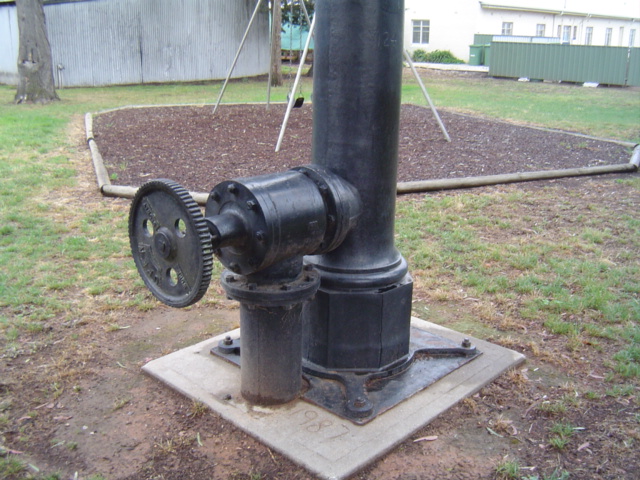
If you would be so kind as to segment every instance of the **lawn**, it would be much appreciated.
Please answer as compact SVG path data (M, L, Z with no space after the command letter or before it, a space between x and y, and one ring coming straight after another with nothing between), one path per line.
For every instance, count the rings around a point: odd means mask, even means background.
M442 450L454 456L469 446L470 462L477 463L478 478L544 479L561 478L632 478L640 473L637 451L640 440L640 235L640 176L601 177L533 186L521 185L400 197L397 210L397 243L410 265L415 282L414 315L523 352L529 358L525 368L509 374L420 432L418 436L438 434ZM41 106L11 104L15 89L0 85L0 377L0 478L67 479L79 470L82 478L125 478L122 471L133 472L131 478L156 478L190 457L194 470L204 460L187 456L187 450L201 448L205 456L217 451L212 436L209 444L190 420L205 415L195 407L183 407L180 398L170 396L163 408L184 411L185 420L168 420L160 439L148 439L146 450L138 457L121 452L127 465L120 472L89 448L90 441L62 429L50 406L89 403L103 372L114 370L125 386L133 384L141 361L228 326L208 324L190 335L147 342L141 319L168 314L146 291L130 257L127 233L127 201L99 196L83 137L83 114L128 105L215 103L221 83L62 89L59 102ZM627 88L582 88L573 85L519 82L475 76L424 73L425 83L436 106L493 118L640 143L640 90ZM219 467L216 478L305 478L303 472L254 442L255 455L239 455L235 466ZM428 468L439 478L456 478L457 462L434 465L425 459L435 453L409 440L386 457L416 475ZM241 80L230 83L224 102L258 102L266 97L266 81ZM135 397L124 390L110 398L105 419L135 408ZM200 309L233 309L218 288L211 288ZM471 437L497 450L456 443L450 432L466 433L471 426L484 435ZM406 71L403 102L425 103L416 83ZM389 469L381 461L357 478L388 479ZM241 449L248 440L236 433L227 441ZM273 90L273 101L285 100L287 85ZM309 80L302 88L307 98L313 91ZM81 419L82 406L72 416ZM122 356L109 357L112 348Z

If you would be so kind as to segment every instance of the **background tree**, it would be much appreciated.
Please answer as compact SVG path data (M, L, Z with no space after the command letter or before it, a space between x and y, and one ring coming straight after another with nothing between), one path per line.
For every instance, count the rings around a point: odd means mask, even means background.
M300 26L303 30L308 30L310 26L307 20L299 1L291 0L282 0L278 1L272 1L272 54L273 64L271 65L272 81L272 86L277 86L282 85L283 81L281 62L282 43L281 42L282 24L290 24ZM315 0L304 0L304 4L311 19L315 9ZM313 64L307 74L312 77Z
M43 0L16 0L17 14L19 33L19 42L18 65L19 82L15 99L16 103L30 102L45 103L60 99L56 94L54 80L51 49L47 33L43 4Z
M271 34L272 38L271 45L271 57L272 61L271 70L271 86L279 86L283 84L281 53L282 7L281 2L279 1L271 0L272 16L272 30Z
M307 20L299 1L290 1L288 2L284 1L282 7L282 23L286 24L288 23L302 27L303 30L308 30L310 26ZM304 0L304 3L310 19L312 20L315 8L315 0Z
M284 0L282 3L282 16L281 20L282 24L287 24L299 26L301 30L309 31L310 25L305 14L300 1L288 0L290 1ZM303 0L310 20L312 19L315 11L315 0ZM313 76L313 62L310 68L306 75L306 76L311 77Z

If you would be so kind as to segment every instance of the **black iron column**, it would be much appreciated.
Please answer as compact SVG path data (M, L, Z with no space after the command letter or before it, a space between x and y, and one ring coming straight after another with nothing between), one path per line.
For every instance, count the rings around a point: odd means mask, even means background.
M307 368L312 371L339 370L368 372L388 369L404 361L408 355L412 286L406 262L394 246L394 225L403 46L404 0L318 0L316 4L317 26L315 34L313 162L335 173L356 187L361 197L363 208L357 224L337 250L307 259L321 271L321 288L305 314L305 357Z

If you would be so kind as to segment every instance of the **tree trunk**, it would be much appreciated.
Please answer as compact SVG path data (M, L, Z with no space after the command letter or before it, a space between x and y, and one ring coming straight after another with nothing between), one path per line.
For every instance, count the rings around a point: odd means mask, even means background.
M272 44L271 59L272 57L271 74L271 82L272 86L280 86L283 84L283 80L281 64L281 41L282 19L282 12L280 0L272 0Z
M18 65L19 82L15 99L16 103L30 102L41 103L47 103L54 100L59 100L55 90L51 49L47 34L46 24L42 0L16 0L19 34L19 46Z

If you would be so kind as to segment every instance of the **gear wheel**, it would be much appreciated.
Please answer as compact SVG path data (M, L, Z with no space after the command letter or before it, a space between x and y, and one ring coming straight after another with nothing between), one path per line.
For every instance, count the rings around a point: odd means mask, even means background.
M132 202L129 217L129 235L132 254L138 271L146 285L157 299L170 306L180 308L192 305L203 297L210 283L213 265L211 237L205 221L200 209L186 189L171 180L160 179L149 182L140 187Z

